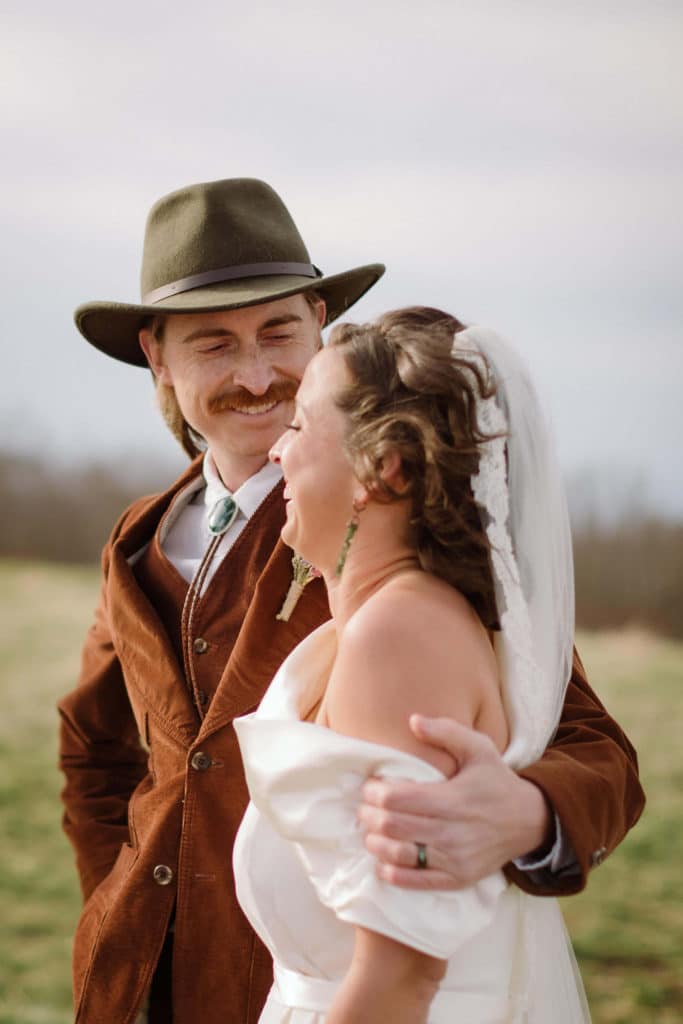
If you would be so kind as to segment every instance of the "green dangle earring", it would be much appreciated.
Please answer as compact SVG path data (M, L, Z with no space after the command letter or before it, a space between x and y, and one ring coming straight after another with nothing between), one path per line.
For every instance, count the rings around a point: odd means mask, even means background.
M347 524L346 531L339 555L335 571L337 577L341 576L348 554L353 539L358 529L360 513L364 510L365 506L358 503L356 499L353 500L353 513L351 518Z

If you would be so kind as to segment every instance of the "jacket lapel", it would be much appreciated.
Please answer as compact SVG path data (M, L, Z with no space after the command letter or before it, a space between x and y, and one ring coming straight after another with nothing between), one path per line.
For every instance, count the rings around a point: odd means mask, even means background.
M199 720L170 640L159 617L136 580L130 559L152 540L159 522L175 496L198 472L194 464L172 489L149 503L124 528L112 548L108 581L110 620L115 645L126 668L126 682L142 699L148 712L162 729L185 746L191 744L197 732Z
M315 579L306 586L289 620L285 622L276 619L288 590L292 575L292 551L279 540L257 583L254 594L234 647L199 733L199 738L203 739L236 717L245 713L257 706L276 672L291 650L320 624L331 617L323 579Z

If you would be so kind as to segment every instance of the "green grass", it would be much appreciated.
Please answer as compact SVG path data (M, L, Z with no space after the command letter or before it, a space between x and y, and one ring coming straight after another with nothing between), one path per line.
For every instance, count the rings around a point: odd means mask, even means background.
M649 801L640 822L617 850L593 874L586 892L562 903L588 990L594 1020L600 1024L679 1024L683 1019L683 872L679 861L683 845L683 761L678 733L683 716L683 644L663 641L639 632L584 635L579 642L588 673L606 704L624 727L639 752L641 778Z
M3 712L0 724L0 1024L67 1024L70 1020L70 941L81 902L70 849L61 832L59 797L61 778L56 769L56 699L73 685L78 670L80 645L97 595L97 570L13 562L0 563L0 590L3 599L0 620L0 655L3 667ZM683 845L683 768L678 733L683 714L683 644L662 641L637 632L585 635L578 641L590 678L638 748L648 804L641 822L619 849L594 872L587 892L563 903L588 992L595 1024L676 1024L683 1019L683 877L679 861Z
M2 714L0 718L0 896L0 1024L65 1024L72 1019L70 985L70 939L77 918L80 896L69 847L61 831L59 793L62 780L56 768L57 697L73 685L78 669L80 644L97 592L97 572L90 570L5 562L0 569L2 612L0 619L0 657L3 665Z

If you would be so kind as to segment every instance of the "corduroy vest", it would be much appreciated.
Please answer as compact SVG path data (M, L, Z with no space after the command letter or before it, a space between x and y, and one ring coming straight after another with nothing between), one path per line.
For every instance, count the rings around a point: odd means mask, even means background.
M203 594L199 595L193 583L189 586L161 549L158 530L135 566L135 576L141 588L156 611L172 645L191 695L196 692L202 716L210 704L229 658L253 595L256 583L274 549L284 520L281 483L264 500L224 558Z

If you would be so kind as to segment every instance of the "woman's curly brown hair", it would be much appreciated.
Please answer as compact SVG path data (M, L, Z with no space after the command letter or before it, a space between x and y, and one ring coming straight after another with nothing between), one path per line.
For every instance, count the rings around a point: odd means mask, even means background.
M454 335L465 328L457 319L435 308L413 307L384 314L376 323L362 325L342 324L332 330L328 346L340 348L354 383L336 396L336 403L349 419L344 447L359 479L379 500L392 501L410 497L412 504L410 524L421 567L446 580L468 599L488 629L499 628L488 542L471 489L470 479L477 472L482 444L489 438L478 430L476 402L496 393L485 359L470 353L462 360L452 353ZM381 476L383 459L392 452L399 453L406 489L398 493Z

